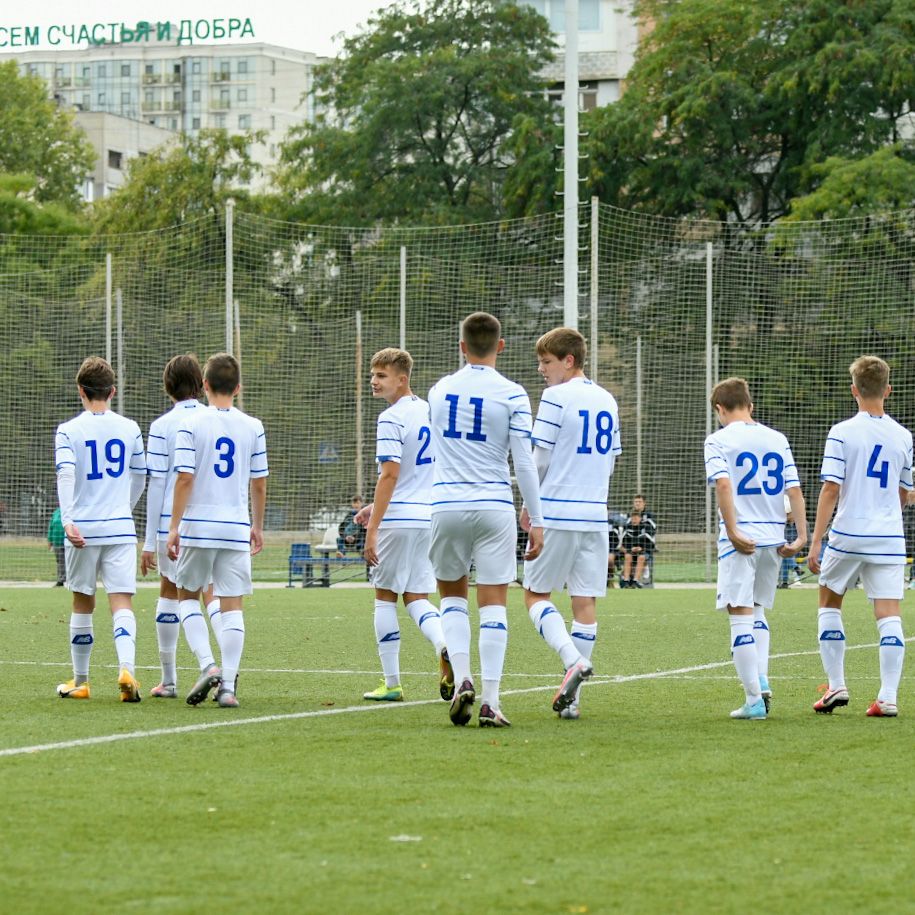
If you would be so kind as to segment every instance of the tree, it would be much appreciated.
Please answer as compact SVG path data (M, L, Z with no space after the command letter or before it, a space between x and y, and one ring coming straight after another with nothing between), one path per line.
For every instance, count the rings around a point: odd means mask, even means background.
M22 76L15 61L0 62L0 172L34 177L33 198L40 202L57 202L75 210L80 204L79 187L92 167L95 155L83 132L74 124L72 115L47 97L47 85L39 76Z
M284 193L293 197L296 214L312 221L359 225L405 220L442 223L470 222L498 218L502 212L502 185L511 160L507 146L515 118L522 114L546 121L550 116L537 72L551 58L553 45L547 22L529 6L497 0L446 0L436 3L403 0L374 14L366 31L346 40L341 57L316 71L314 96L319 115L315 123L294 127L283 144L279 182Z
M145 156L132 159L128 165L125 185L94 206L94 227L99 234L125 233L164 228L201 217L222 215L228 198L232 197L244 205L251 195L244 187L260 170L251 157L250 146L263 138L256 131L230 137L224 130L203 130L196 136L183 133L177 144L164 145Z
M667 215L704 215L745 229L786 215L794 197L811 192L823 178L818 166L828 154L852 158L864 156L897 139L903 119L915 107L915 11L908 0L641 0L637 13L655 24L640 48L622 100L587 116L590 191L608 202Z

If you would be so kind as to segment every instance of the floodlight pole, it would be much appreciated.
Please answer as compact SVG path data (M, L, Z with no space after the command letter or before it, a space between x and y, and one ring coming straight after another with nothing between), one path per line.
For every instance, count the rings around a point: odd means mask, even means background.
M225 223L225 327L226 353L233 355L234 321L234 261L233 257L234 237L234 210L235 202L232 197L226 200Z
M565 0L565 56L563 101L564 115L564 164L563 207L564 241L563 264L564 280L563 284L564 324L569 328L578 329L578 164L579 67L578 62L578 39L579 7L578 0Z

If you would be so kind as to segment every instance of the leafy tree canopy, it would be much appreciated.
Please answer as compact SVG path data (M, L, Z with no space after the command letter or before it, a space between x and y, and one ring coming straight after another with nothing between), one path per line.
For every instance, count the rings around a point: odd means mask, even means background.
M79 186L90 171L95 157L91 146L82 131L74 124L72 115L47 97L47 85L39 76L21 76L16 61L0 62L0 172L34 177L32 195L37 202L56 202L75 210L80 206Z
M529 6L497 0L442 0L438 2L401 1L376 13L364 32L346 40L341 57L317 70L314 93L319 115L316 123L295 127L284 141L279 179L283 192L292 198L296 215L312 221L357 225L397 221L456 223L498 218L502 212L502 186L511 158L506 145L516 116L525 114L545 121L551 117L537 72L552 56L553 44L547 21Z

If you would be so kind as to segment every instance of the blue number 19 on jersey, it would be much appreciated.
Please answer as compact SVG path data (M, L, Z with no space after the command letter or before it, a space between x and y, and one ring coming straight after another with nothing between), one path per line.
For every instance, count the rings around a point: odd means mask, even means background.
M443 437L457 439L464 438L468 441L485 442L488 438L482 431L483 411L484 399L480 397L470 397L469 402L473 408L472 431L463 433L457 429L457 415L459 399L459 395L453 394L446 394L445 399L449 405L448 425L443 432Z

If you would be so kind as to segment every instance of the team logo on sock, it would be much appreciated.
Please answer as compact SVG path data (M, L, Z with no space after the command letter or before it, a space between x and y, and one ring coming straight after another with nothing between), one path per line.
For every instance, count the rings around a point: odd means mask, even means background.
M845 641L845 634L840 630L825 630L820 636L820 641L827 641L831 640L840 641Z
M755 640L752 634L744 634L736 637L732 647L736 648L744 645L755 644Z
M400 632L398 631L387 633L387 634L380 639L381 643L391 642L400 640Z
M114 638L116 639L122 637L130 637L130 632L126 628L122 627L118 627L114 632Z
M761 620L754 621L754 629L767 630L769 629L765 622Z
M156 623L172 623L176 624L179 623L179 618L178 614L170 612L164 612L156 615Z
M885 646L898 647L904 647L904 644L902 640L895 636L885 636L881 638L880 643L879 643L881 647Z
M90 645L94 643L93 634L78 634L73 637L71 641L73 645Z

